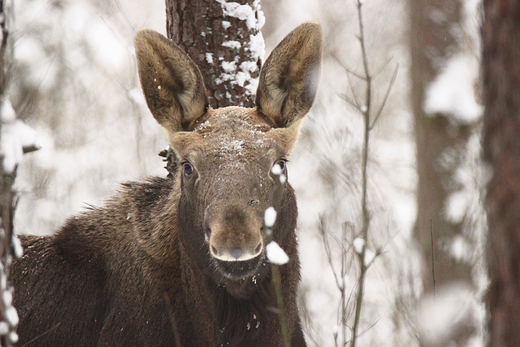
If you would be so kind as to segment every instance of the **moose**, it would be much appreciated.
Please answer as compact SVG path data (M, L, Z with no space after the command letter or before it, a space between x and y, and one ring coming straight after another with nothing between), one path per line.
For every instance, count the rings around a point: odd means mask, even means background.
M286 161L296 141L301 122L314 102L321 59L321 27L315 23L304 23L287 35L273 51L261 69L254 108L230 107L215 109L209 108L202 75L193 61L176 45L160 34L151 30L141 30L135 36L135 46L140 81L150 112L167 133L171 150L172 165L168 177L122 184L116 194L98 207L91 207L67 221L63 227L51 236L20 235L25 254L14 262L10 278L15 288L14 305L19 312L18 346L68 347L107 346L199 347L218 346L285 346L280 311L273 282L273 269L266 254L267 240L276 241L289 257L288 263L278 267L286 331L292 346L306 346L296 301L300 272L296 235L297 207L294 190L280 175L287 175ZM268 236L263 211L272 207L278 213Z

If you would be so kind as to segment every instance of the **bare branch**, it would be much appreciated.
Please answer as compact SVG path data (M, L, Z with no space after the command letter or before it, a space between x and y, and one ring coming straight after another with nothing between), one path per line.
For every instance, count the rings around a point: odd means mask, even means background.
M387 101L391 90L392 89L395 82L399 67L399 64L397 64L388 87L386 91L385 96L375 117L370 127L371 130L375 125L378 120Z
M366 78L360 74L352 70L345 65L344 64L337 56L336 54L332 54L333 58L343 67L348 74L351 74L361 80L366 80Z

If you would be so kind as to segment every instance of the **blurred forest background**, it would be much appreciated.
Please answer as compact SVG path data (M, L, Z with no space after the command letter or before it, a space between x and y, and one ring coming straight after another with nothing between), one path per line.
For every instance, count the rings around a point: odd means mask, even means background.
M368 160L368 205L370 224L366 248L376 256L366 274L358 346L481 346L485 345L483 293L487 284L484 261L485 219L482 201L482 189L489 175L480 161L482 116L483 109L479 101L480 1L364 0L363 17L368 64L374 76L372 95L374 114L385 104L372 128ZM138 80L132 37L139 29L150 28L166 34L165 4L161 0L18 0L7 3L11 56L7 94L18 118L35 130L41 150L25 155L18 168L16 189L20 198L14 222L16 233L49 234L88 205L98 205L118 188L117 183L153 175L167 175L158 153L167 146L166 137L147 109ZM300 254L302 265L301 306L309 346L336 346L343 326L351 327L354 316L356 291L360 274L355 240L360 236L362 221L361 207L363 128L363 107L357 108L347 101L364 99L364 81L356 76L363 71L356 0L262 0L260 4L266 18L263 34L267 53L292 29L306 20L321 23L324 33L324 59L318 97L303 126L299 142L290 159L288 177L298 196ZM343 283L344 307L337 281Z

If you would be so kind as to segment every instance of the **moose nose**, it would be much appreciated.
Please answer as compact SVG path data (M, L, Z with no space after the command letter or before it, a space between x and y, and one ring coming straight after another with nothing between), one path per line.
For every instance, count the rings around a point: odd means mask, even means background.
M237 247L236 245L228 245L224 242L219 242L218 238L210 238L210 252L213 257L219 260L224 261L246 261L254 258L260 255L263 249L263 242L260 238L256 243L247 242Z

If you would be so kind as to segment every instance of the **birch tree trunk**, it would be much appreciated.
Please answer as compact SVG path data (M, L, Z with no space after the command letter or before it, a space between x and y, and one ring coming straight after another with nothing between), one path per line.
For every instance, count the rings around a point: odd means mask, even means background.
M520 346L520 170L520 2L511 0L484 0L485 19L482 28L483 50L483 80L485 107L484 128L484 157L493 170L493 176L488 185L487 204L489 231L487 247L487 256L490 284L487 298L489 342L490 347L506 347Z
M167 22L167 33L169 38L184 50L195 61L203 75L210 106L215 108L233 105L238 106L253 107L259 72L264 53L264 42L260 30L264 22L264 18L259 5L259 0L245 0L227 3L222 0L166 0Z

